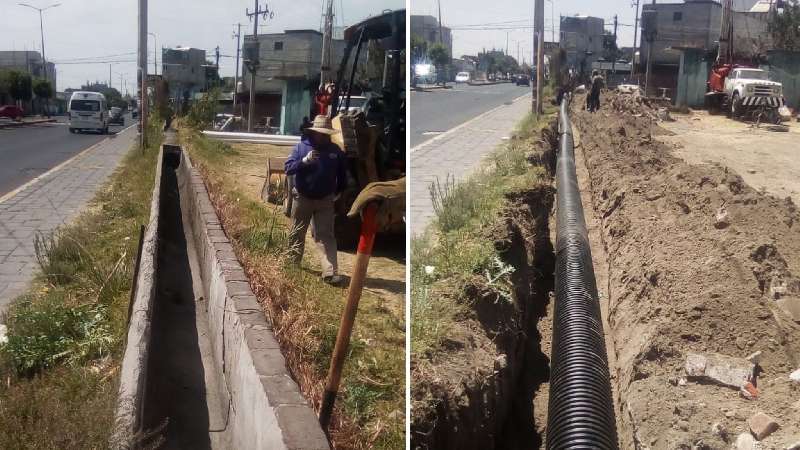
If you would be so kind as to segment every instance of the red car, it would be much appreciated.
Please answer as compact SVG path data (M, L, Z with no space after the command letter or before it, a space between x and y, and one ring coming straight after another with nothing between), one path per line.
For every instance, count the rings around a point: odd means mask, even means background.
M7 105L3 106L0 106L0 117L5 117L16 120L21 120L24 113L23 109L17 106L13 105Z

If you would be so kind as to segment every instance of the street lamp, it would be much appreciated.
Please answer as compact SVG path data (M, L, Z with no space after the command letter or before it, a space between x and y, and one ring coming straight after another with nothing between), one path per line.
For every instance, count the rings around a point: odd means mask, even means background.
M551 5L551 42L555 42L554 33L555 29L554 16L554 1L552 0L547 0Z
M42 61L43 67L44 79L47 80L47 67L46 63L44 42L43 29L43 25L42 12L48 9L56 7L60 5L60 3L57 3L44 8L38 8L34 6L24 3L17 3L21 6L28 7L35 10L39 11L40 21L41 44L42 50Z
M157 38L155 34L151 32L146 33L154 38L154 57L153 61L154 65L154 75L158 75L157 64Z

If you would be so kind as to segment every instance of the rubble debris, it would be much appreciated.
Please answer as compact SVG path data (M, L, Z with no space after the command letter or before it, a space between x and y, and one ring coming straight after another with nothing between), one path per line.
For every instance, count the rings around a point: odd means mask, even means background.
M779 425L776 420L762 412L759 412L748 419L748 424L751 432L758 441L762 440L771 434L779 428Z
M787 296L776 300L776 305L791 318L794 322L800 323L800 297L795 297Z
M751 434L747 433L742 433L737 436L735 444L735 448L738 450L753 450L757 448L757 444L755 438Z
M797 369L789 375L789 378L793 381L800 383L800 369Z
M785 450L800 450L800 441L798 441L785 447Z
M746 357L746 359L755 365L759 365L761 360L762 355L762 351L759 350Z
M691 378L710 380L723 385L738 389L747 383L753 380L755 365L747 360L715 353L702 354L692 353L688 353L685 365L686 375Z
M713 424L712 425L711 430L712 434L716 435L720 437L724 440L727 440L727 429L721 423L717 422Z
M750 382L746 382L740 389L740 396L748 400L754 400L758 398L759 392L757 388Z
M718 229L724 229L730 225L728 212L724 207L720 207L717 211L715 217L714 227Z

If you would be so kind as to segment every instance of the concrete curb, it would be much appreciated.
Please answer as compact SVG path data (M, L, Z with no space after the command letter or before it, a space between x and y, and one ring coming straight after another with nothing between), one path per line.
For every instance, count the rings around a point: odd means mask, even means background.
M220 387L222 396L231 405L227 428L233 449L329 450L330 446L313 410L290 375L271 326L250 287L248 278L239 262L217 216L202 177L193 166L186 152L182 152L177 174L182 208L193 232L204 292L207 300L210 338L216 368L224 385Z
M43 119L39 120L18 122L0 123L0 129L7 128L12 128L38 124L45 123L52 123L58 121L55 119Z
M111 448L128 449L134 438L141 425L143 406L146 390L147 364L150 346L151 314L156 287L157 258L159 223L160 194L162 175L163 145L158 154L154 185L151 202L150 217L144 237L136 291L129 324L125 349L120 370L120 380L114 429L110 443Z
M500 84L512 83L509 81L497 81L493 82L467 82L466 84L470 85L471 86L484 86Z

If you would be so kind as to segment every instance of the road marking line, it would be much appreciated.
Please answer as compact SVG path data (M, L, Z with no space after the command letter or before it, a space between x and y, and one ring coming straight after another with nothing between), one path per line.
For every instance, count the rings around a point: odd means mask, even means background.
M411 153L426 145L431 144L448 136L476 121L477 121L494 112L502 108L510 106L510 105L504 103L477 116L440 134L437 135L430 139L415 146L410 149ZM511 104L515 103L523 98L531 96L531 93L527 93L511 100Z
M93 149L110 140L112 136L108 136L102 140L81 151L77 154L54 167L44 173L39 175L13 190L0 197L0 204L1 204L17 195L23 190L51 174L56 172L64 167L76 159ZM114 137L119 134L123 133L129 129L137 125L138 124L133 124L116 133Z

